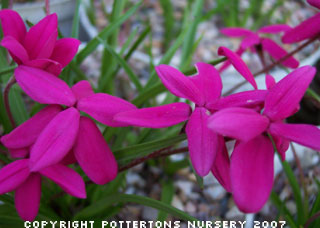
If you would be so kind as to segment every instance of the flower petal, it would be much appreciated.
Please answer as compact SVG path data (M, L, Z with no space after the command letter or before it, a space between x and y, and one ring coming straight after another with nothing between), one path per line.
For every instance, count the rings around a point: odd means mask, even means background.
M98 121L109 126L114 127L127 126L127 125L114 120L114 116L118 113L135 109L137 108L134 105L120 98L106 94L101 93L97 93L87 97L82 98L78 101L77 106L78 110L82 111L88 114Z
M318 0L307 0L308 3L313 6L319 9L320 9L320 1Z
M275 42L272 40L267 38L263 38L262 41L262 48L272 56L275 60L279 60L280 59L288 54L287 51L280 46ZM292 68L297 68L299 65L299 63L294 57L290 56L290 57L283 61L282 64L287 67Z
M282 161L284 161L286 157L286 152L288 149L290 145L290 141L281 136L276 136L278 135L271 134L272 137L275 143L277 150L279 153L281 157Z
M44 169L40 171L40 173L53 181L61 187L64 191L73 196L80 198L86 198L86 193L85 184L81 176L76 172L72 169L66 166L60 164L56 164L56 165L51 166Z
M204 98L202 94L198 88L193 82L193 81L178 70L173 67L166 65L160 65L155 68L155 69L162 82L169 91L176 96L188 99L198 104L199 105L203 105L204 103Z
M310 66L305 66L297 69L293 71L271 88L266 96L264 114L273 120L279 120L284 119L291 115L298 105L308 87L312 80L316 72L315 68Z
M206 103L210 101L215 101L220 98L222 89L222 83L221 78L219 73L214 66L211 65L206 63L200 62L195 64L196 69L197 67L198 74L190 78L197 87L198 87L202 94Z
M222 72L230 66L231 64L230 60L226 60L219 69L218 72L220 73ZM240 47L236 50L236 54L241 57L245 50L243 49L242 48L240 44Z
M247 142L241 142L237 145L236 145L231 157L231 164L230 168L232 189L234 200L240 210L246 213L253 213L259 211L264 205L268 199L271 191L273 183L274 161L274 150L271 141L266 136L261 135Z
M224 97L223 97L216 102L210 103L206 106L211 110L218 110L226 108L235 107L254 107L263 104L266 96L267 92L266 90L253 90L251 91L245 91L237 93Z
M285 24L276 24L272 25L269 25L261 27L257 32L262 33L274 34L282 32L285 32L291 29L291 27L289 25Z
M87 97L94 94L94 92L92 88L90 83L87 81L84 80L80 81L71 87L73 93L77 100L79 100L83 98Z
M320 31L320 27L318 26L320 23L320 13L317 14L304 21L297 26L290 30L286 32L282 38L282 42L285 43L292 43L299 42L303 40L312 38L317 35Z
M69 151L65 157L61 160L60 164L68 166L66 165L68 165L76 163L77 161L75 157L73 149Z
M48 15L35 25L31 27L27 33L24 41L24 45L29 54L31 60L32 59L43 58L48 59L51 55L55 45L58 33L57 27L58 23L57 16L54 12L54 14Z
M80 115L79 111L72 107L61 112L53 118L53 120L45 127L35 143L31 150L30 163L30 167L31 171L37 171L48 166L53 165L57 163L62 160L65 155L70 151L75 141L78 131Z
M42 176L37 173L31 173L27 180L18 187L15 192L15 206L19 215L23 220L28 221L33 221L37 215L39 210L41 195L41 177Z
M4 36L11 36L13 37L21 43L23 42L26 32L26 28L24 23L22 19L18 13L12 10L8 9L2 9L4 10L0 10L0 19L3 32Z
M224 187L226 191L231 192L231 188L230 169L230 161L227 149L225 143L224 139L222 136L218 136L218 142L219 148L216 155L211 171L212 173L223 187Z
M21 159L23 160L18 160L11 163L7 165L0 169L0 195L14 190L25 181L28 177L30 173L28 166L29 159Z
M68 106L72 106L76 100L71 90L67 84L63 81L55 76L42 70L30 67L24 66L20 66L15 69L15 76L18 83L25 93L29 95L33 99L38 102L44 104L60 104Z
M77 160L79 164L83 170L86 174L94 183L102 185L107 183L114 179L117 175L118 168L117 163L114 156L101 133L94 122L90 119L86 117L81 117L80 122L79 128L79 132L74 148L74 152Z
M238 37L247 36L255 34L255 33L250 30L244 28L236 27L230 27L228 28L224 28L220 30L221 33L227 36L232 37Z
M269 129L272 134L282 137L300 144L311 148L316 150L320 150L320 131L316 126L305 124L296 124L276 123L272 123Z
M210 171L212 167L218 148L218 142L217 135L213 132L208 129L207 124L208 119L209 115L205 112L207 112L205 108L196 108L192 114L188 122L186 127L186 131L191 162L194 168L198 175L203 176L207 175Z
M36 60L31 60L26 62L24 65L32 67L41 69L58 77L62 70L62 65L58 62L54 61L50 59L34 59Z
M246 141L250 140L265 131L269 125L269 121L267 117L263 116L256 112L250 109L244 108L235 107L233 108L227 108L217 112L212 115L209 119L209 123L208 127L212 130L221 135L231 137L239 140Z
M116 115L114 119L116 121L121 122L127 125L142 127L156 128L160 128L172 126L184 121L188 120L191 113L191 109L189 105L185 103L179 102L178 103L174 103L160 106L156 107L146 108L131 110L126 112L122 112Z
M260 37L256 34L252 34L252 35L245 37L241 42L241 48L245 50L250 47L254 47L252 46L256 45L260 43Z
M76 39L72 38L63 38L61 39L56 41L53 51L53 52L50 58L51 59L58 62L62 65L63 68L69 64L69 63L73 58L76 54L78 50L80 43L80 41Z
M255 89L257 89L257 85L253 76L251 72L243 60L238 55L227 48L225 47L220 47L218 50L218 55L221 55L227 57L228 59L234 67Z
M5 47L9 52L15 62L17 62L17 64L21 64L29 60L28 54L24 47L14 38L10 36L7 36L3 38L1 42L0 41L1 46Z
M272 88L276 83L276 82L273 76L272 76L268 74L265 76L265 83L268 90Z
M37 139L41 132L52 119L62 110L61 106L57 105L51 105L46 107L40 111L31 118L13 130L11 133L1 137L1 141L7 148L14 149L18 149L31 146Z

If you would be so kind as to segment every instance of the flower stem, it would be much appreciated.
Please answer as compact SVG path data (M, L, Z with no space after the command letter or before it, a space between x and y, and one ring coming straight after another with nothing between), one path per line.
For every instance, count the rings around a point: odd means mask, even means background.
M320 217L320 211L318 211L318 212L311 216L306 223L305 222L304 228L308 228L311 223L316 220L316 219Z
M5 88L4 93L4 102L7 113L11 124L14 129L16 126L12 113L10 108L9 97L9 93L11 88L16 82L16 80L14 76L12 76Z
M290 52L286 55L269 65L270 66L265 67L261 70L253 74L254 76L255 77L262 74L263 73L265 73L269 71L274 67L286 60L293 55L297 53L305 47L312 43L320 37L320 34L319 34L301 45L297 47L297 48ZM243 82L237 84L229 90L224 93L224 97L225 96L229 95L242 86L247 83L247 81L243 81Z
M45 0L45 7L46 15L49 15L50 13L50 1L49 0Z

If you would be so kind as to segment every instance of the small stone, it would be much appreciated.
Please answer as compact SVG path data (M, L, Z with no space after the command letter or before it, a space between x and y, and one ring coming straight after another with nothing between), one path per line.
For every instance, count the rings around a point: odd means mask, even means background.
M286 201L286 206L291 213L294 214L296 213L296 205L294 201L288 201L287 203Z
M196 212L196 207L193 203L189 202L188 202L185 207L185 210L190 213L192 213Z
M138 174L130 172L129 171L126 177L128 186L129 185L136 185L142 188L146 185L146 184L145 180L141 178Z
M184 210L184 206L180 199L176 196L174 196L172 202L172 206L176 207L177 209Z
M210 198L212 200L219 200L223 198L225 196L226 192L223 187L219 185L215 185L215 186L208 187L203 191L205 196L208 198Z
M143 207L142 216L143 219L146 220L155 220L157 218L158 212L156 209L148 207Z
M245 214L240 211L239 210L236 206L233 206L226 214L226 218L231 220L234 219L243 219L245 215Z

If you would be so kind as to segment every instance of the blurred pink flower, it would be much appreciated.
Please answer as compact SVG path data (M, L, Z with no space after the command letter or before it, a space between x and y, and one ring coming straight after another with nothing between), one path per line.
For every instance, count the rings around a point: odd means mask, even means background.
M273 185L273 173L274 149L271 141L265 133L269 133L273 138L278 151L283 159L285 158L285 153L288 148L290 140L306 146L320 151L320 130L316 127L312 125L302 124L288 124L284 123L285 119L295 113L298 109L299 103L313 78L315 74L315 68L308 66L304 66L292 72L276 84L271 76L267 76L266 80L269 89L265 99L264 111L261 114L251 109L239 107L224 109L213 114L208 120L209 124L208 127L217 133L237 140L234 150L231 156L230 168L231 188L236 204L243 212L250 213L259 211L268 199Z
M79 40L72 38L64 38L57 40L58 32L57 14L52 14L47 16L38 23L30 28L28 32L22 19L18 13L9 9L0 10L0 19L3 31L4 37L1 41L0 45L7 49L15 62L19 65L24 65L37 68L42 69L55 75L58 76L63 68L71 61L77 52L80 42Z
M302 41L308 39L310 39L320 34L320 25L319 27L320 21L320 13L317 13L317 14L303 21L298 25L290 30L286 31L282 38L282 42L285 43L293 43ZM320 9L320 1L318 0L307 0L308 3L313 6L319 9Z
M44 176L50 179L60 186L64 191L73 196L80 198L86 198L85 184L81 176L71 168L60 164L56 164L38 171L39 172L30 172L29 167L29 159L21 159L13 162L0 169L0 194L4 194L15 190L15 203L16 209L20 217L26 221L34 221L39 209L41 196L41 176Z
M248 47L251 51L255 53L259 50L257 49L261 47L261 51L267 52L270 56L276 60L280 59L289 53L274 41L266 37L261 37L260 33L261 34L274 34L278 33L285 32L292 28L285 24L277 24L265 26L254 32L250 30L243 28L234 27L226 28L219 30L225 35L231 37L237 37L235 38L241 37L243 38L241 42L240 46L237 50L236 53L241 56ZM282 62L283 65L290 68L295 68L299 66L299 62L292 56ZM230 64L230 62L226 61L219 70L221 72L227 68Z

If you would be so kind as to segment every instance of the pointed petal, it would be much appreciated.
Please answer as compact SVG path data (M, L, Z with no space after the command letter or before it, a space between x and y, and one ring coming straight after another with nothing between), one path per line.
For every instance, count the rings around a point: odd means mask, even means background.
M258 106L263 104L266 96L267 92L266 90L253 90L251 91L246 91L237 93L224 97L223 97L216 102L212 103L210 103L206 106L211 110L218 110L226 108L235 107L253 107Z
M218 72L220 73L222 72L230 66L231 64L230 60L226 60L219 69ZM245 50L240 46L237 50L236 53L237 55L238 53L239 57L241 57Z
M28 156L30 151L29 148L21 148L17 149L9 149L10 156L13 158L24 158Z
M37 215L39 210L41 195L41 176L37 173L31 173L27 180L18 187L15 192L15 206L19 215L23 220L28 221L33 221Z
M200 62L195 64L196 69L197 67L198 74L190 78L193 82L199 89L204 97L204 99L206 103L210 101L215 101L220 98L222 89L222 83L221 78L219 73L214 66L211 65L206 63Z
M269 125L269 121L267 117L263 116L256 112L250 109L244 108L235 107L233 108L227 108L217 112L212 115L209 119L209 123L208 127L212 130L221 135L231 137L239 140L246 141L250 140L265 131Z
M57 16L54 12L54 14L49 15L44 18L38 23L32 27L30 29L26 35L24 42L24 45L28 52L31 59L43 58L48 59L51 55L55 45L58 33L57 26L58 21L57 20Z
M319 9L320 9L320 1L318 0L307 0L308 3L313 6Z
M51 105L46 107L40 111L31 118L13 130L11 133L1 137L1 142L8 148L17 149L30 146L34 143L41 132L52 119L62 110L61 106L57 105Z
M0 169L0 195L14 190L25 181L28 177L30 173L28 166L29 159L21 159L23 160L18 160L11 163L7 165Z
M74 150L75 155L78 162L81 167L86 174L94 183L102 185L108 183L116 177L118 169L117 163L114 156L101 133L94 122L90 119L86 117L81 117L80 121L79 132L75 145Z
M255 34L255 33L250 30L242 28L236 27L228 27L230 28L225 28L220 30L221 33L227 36L232 37L238 37L247 36Z
M76 101L74 96L71 90L67 84L63 81L55 76L42 70L30 67L24 66L20 66L15 69L15 76L18 83L25 93L29 95L33 99L38 102L44 104L59 104L68 106L72 106Z
M76 172L72 169L66 166L60 164L56 164L56 165L51 166L44 169L40 171L40 173L53 181L61 187L64 191L73 196L80 198L86 198L86 193L85 184L81 176Z
M264 114L273 120L279 120L284 119L291 115L298 105L308 87L312 80L316 72L315 68L309 66L305 66L297 69L293 71L271 88L266 96Z
M216 155L211 171L212 173L223 187L224 187L226 191L231 192L231 188L230 169L230 161L227 149L225 143L224 139L222 136L218 136L218 140L219 148Z
M30 167L31 171L37 171L48 166L53 165L57 163L62 160L65 155L70 151L75 141L78 131L80 115L79 111L72 107L61 112L57 115L54 118L43 130L31 150L30 163Z
M29 60L28 54L24 47L14 38L10 36L5 36L0 43L0 45L6 48L9 52L15 62L17 62L17 64L21 64Z
M80 43L80 41L76 39L72 38L63 38L61 39L56 41L53 51L53 52L50 58L51 59L58 62L62 65L63 68L69 64L69 63L73 58L76 54L78 50Z
M320 131L316 126L305 124L294 124L276 123L272 123L270 126L270 132L275 135L283 137L287 139L316 150L320 150Z
M78 101L77 106L78 110L82 111L88 114L98 121L109 126L114 127L127 126L127 125L116 121L113 119L116 114L122 112L132 110L137 108L134 105L120 98L106 94L98 93L93 95L83 98Z
M178 103L174 103L160 106L156 107L146 108L131 110L126 112L122 112L116 115L114 119L116 121L121 122L127 125L142 127L156 128L160 128L172 126L184 121L188 120L191 113L191 109L189 105L185 103L179 102Z
M26 32L26 28L24 23L22 19L18 13L12 10L8 9L4 9L0 11L0 19L3 32L4 36L11 36L13 37L21 43L23 42Z
M317 14L304 21L297 26L290 30L286 32L282 38L282 42L285 43L292 43L299 42L303 40L312 38L317 35L320 31L320 27L318 26L320 23L320 13Z
M94 92L92 88L90 83L88 81L82 80L84 81L80 81L73 86L72 85L72 89L71 87L73 93L77 100L79 100L83 98L87 97L94 94Z
M221 55L227 57L236 70L249 82L255 89L257 89L257 85L253 76L251 72L243 60L238 55L227 48L225 47L220 47L218 50L218 55Z
M285 32L291 29L291 27L289 25L285 24L276 24L272 25L269 25L261 27L257 32L262 33L274 34L282 32Z
M288 52L275 42L272 40L267 38L263 38L262 41L262 48L272 56L275 60L279 60L280 59L288 54ZM293 68L297 68L299 65L299 63L294 57L290 56L290 57L283 61L282 64L287 67Z
M197 86L193 83L193 81L178 70L168 65L160 65L155 68L155 69L162 82L169 91L176 96L188 99L198 104L199 105L203 105L204 103L204 98L201 93Z
M209 115L206 112L206 108L196 108L192 114L188 122L186 127L186 131L191 162L195 170L200 176L204 176L209 173L214 161L218 148L218 144L217 135L208 129L207 124L208 119Z
M48 59L34 59L36 60L27 61L24 65L32 67L41 69L58 77L62 70L62 65L58 62Z
M260 38L257 34L253 34L251 35L246 37L242 40L241 44L241 48L245 50L246 49L250 47L254 47L252 46L256 45L260 43Z
M272 76L268 74L265 76L265 81L266 87L268 90L272 88L276 83L276 82L273 76Z
M273 183L274 161L274 150L271 142L267 137L260 135L248 142L241 142L237 145L236 145L231 157L231 164L230 168L233 197L236 204L240 210L246 213L251 213L258 212L264 205L268 199L272 188Z

